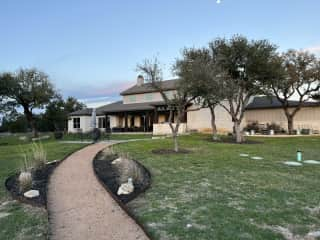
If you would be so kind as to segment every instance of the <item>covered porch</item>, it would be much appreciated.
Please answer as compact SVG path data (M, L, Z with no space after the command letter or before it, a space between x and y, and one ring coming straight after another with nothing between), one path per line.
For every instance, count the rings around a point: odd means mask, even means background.
M109 108L104 111L107 121L106 131L117 132L152 132L156 135L166 134L170 134L171 130L169 124L169 120L170 112L164 104L163 102L159 103L155 103L133 104L118 104L118 106L113 106L113 109L109 107ZM180 131L185 132L186 128L187 116L185 116L180 127ZM176 113L172 120L174 124L177 119Z

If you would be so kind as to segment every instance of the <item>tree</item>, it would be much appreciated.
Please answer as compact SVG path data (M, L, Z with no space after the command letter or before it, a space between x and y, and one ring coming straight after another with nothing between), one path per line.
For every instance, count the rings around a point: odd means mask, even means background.
M26 118L32 129L34 136L38 135L34 116L33 111L36 107L40 109L50 102L50 101L55 95L55 91L53 86L50 82L46 74L35 69L21 69L16 73L4 73L0 75L0 101L3 106L7 106L22 107Z
M203 48L199 49L193 48L187 49L187 48L182 51L183 58L177 61L175 67L176 74L180 77L181 81L192 86L191 89L192 89L191 94L196 97L196 101L201 108L206 107L210 109L211 119L212 135L213 141L218 139L217 133L217 129L215 121L215 109L221 101L225 99L224 93L224 89L220 88L218 80L219 76L216 66L210 53L209 49Z
M180 123L184 120L187 108L195 98L191 92L191 85L185 84L185 82L182 83L179 79L178 81L177 79L176 90L172 97L168 97L163 87L162 82L163 80L161 67L156 57L152 60L145 59L142 64L137 64L137 71L142 73L145 77L147 82L151 83L152 87L158 91L161 95L169 111L169 118L168 122L171 130L174 144L174 151L179 153L178 134ZM174 114L176 114L176 123L174 123Z
M293 50L289 50L278 58L281 68L276 78L271 78L267 80L266 88L268 92L276 96L278 100L281 104L288 122L288 133L293 135L294 121L294 117L301 109L304 103L310 100L314 94L317 94L320 89L320 62L315 55L307 52ZM295 106L289 105L293 96L298 98L297 104Z
M80 102L75 98L73 97L68 97L65 101L60 95L56 95L58 96L53 100L46 106L46 110L41 120L45 122L47 126L49 131L55 131L59 130L59 131L63 130L67 128L67 123L68 115L72 112L79 110L80 110L86 107L86 105Z
M277 47L265 40L253 40L249 41L246 37L236 35L229 40L223 39L217 39L208 44L211 52L214 63L219 70L218 78L219 84L218 83L219 89L223 89L225 97L225 101L220 104L230 115L234 124L234 129L236 141L237 143L241 143L244 139L241 130L241 125L244 115L245 109L251 99L256 95L261 93L261 82L273 76L274 66L273 58L277 55L276 51Z

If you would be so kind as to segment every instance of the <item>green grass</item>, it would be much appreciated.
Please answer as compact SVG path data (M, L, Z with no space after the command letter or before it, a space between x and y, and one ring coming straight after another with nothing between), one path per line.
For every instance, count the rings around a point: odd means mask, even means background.
M290 167L283 164L284 161L295 160L297 149L302 150L304 159L320 160L320 137L282 138L256 138L255 140L264 142L260 144L243 145L207 142L209 136L201 135L180 137L181 146L194 151L190 154L156 155L151 153L152 149L173 147L171 139L127 143L113 147L118 151L128 152L132 157L138 160L150 170L152 175L152 186L147 192L130 203L129 207L133 213L144 226L154 239L267 239L286 239L278 230L279 226L286 229L296 236L304 237L308 232L320 230L320 193L319 189L320 177L320 166L305 165L301 167ZM248 158L239 157L239 153L247 153L253 156L261 156L265 159L259 161ZM193 224L188 229L187 224Z
M46 239L47 227L48 227L47 216L47 212L43 209L32 207L12 201L4 185L5 179L11 174L20 170L22 161L21 153L31 148L31 144L26 141L19 140L19 136L13 136L9 137L0 137L0 163L0 230L0 240L27 239ZM47 151L47 155L48 161L63 159L68 154L75 151L83 146L83 144L62 144L53 140L47 140L42 142L43 146ZM3 204L5 201L7 204Z

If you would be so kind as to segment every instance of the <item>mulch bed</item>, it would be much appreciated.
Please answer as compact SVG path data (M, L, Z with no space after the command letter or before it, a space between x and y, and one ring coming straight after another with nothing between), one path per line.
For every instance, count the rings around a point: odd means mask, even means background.
M171 154L188 154L193 152L190 150L184 149L180 149L178 150L180 151L176 152L172 149L153 149L151 152L154 154L164 155Z
M134 190L131 194L125 195L117 195L117 192L120 185L117 180L119 177L119 172L115 164L112 164L112 161L118 158L118 155L115 154L105 155L102 156L100 152L93 161L93 166L95 173L98 178L103 184L108 191L113 193L114 197L115 197L123 203L127 203L135 198L140 194L146 191L149 186L150 186L151 182L151 174L143 165L136 161L132 160L136 163L138 167L142 169L143 175L143 179L142 183L138 184L134 182Z
M6 180L5 185L7 189L11 194L13 198L21 202L35 206L42 207L46 207L47 197L47 187L50 174L52 173L54 169L58 166L59 162L53 162L46 164L43 168L36 170L32 171L33 180L32 181L32 185L31 189L35 190L39 190L40 195L39 196L39 197L32 198L32 199L24 197L23 192L20 191L19 182L18 178L19 178L20 173L17 173L11 176Z

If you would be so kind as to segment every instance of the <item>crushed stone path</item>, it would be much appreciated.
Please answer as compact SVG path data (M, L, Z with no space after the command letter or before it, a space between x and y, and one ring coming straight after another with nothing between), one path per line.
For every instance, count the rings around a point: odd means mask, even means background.
M51 176L48 188L48 204L50 231L50 239L55 240L137 240L147 240L149 239L139 225L123 210L98 181L94 173L92 165L92 161L95 155L101 150L108 146L112 145L112 143L98 143L86 147L76 152L63 161L55 170Z

